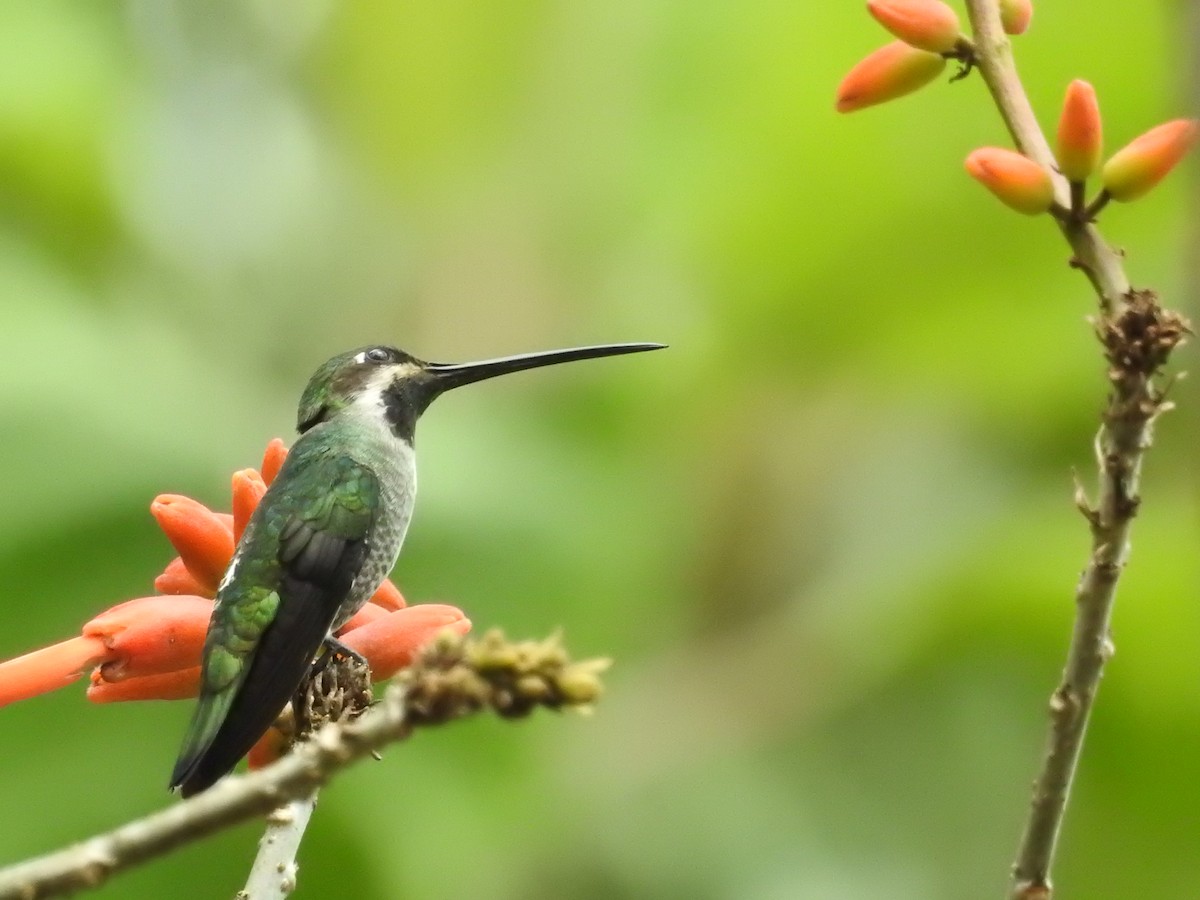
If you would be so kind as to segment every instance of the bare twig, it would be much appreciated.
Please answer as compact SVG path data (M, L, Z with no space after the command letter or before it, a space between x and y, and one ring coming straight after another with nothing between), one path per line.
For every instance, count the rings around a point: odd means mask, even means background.
M539 706L555 709L588 707L601 693L599 674L607 665L607 660L570 661L557 636L540 642L509 643L499 632L490 632L477 642L455 637L439 638L409 670L400 674L379 703L355 721L329 723L283 759L257 772L226 778L209 790L169 808L67 848L0 870L0 900L35 900L97 886L116 873L232 825L270 812L295 800L308 797L343 769L390 743L407 737L414 727L442 723L489 708L505 717L523 716Z
M1129 554L1131 523L1139 507L1138 485L1143 455L1151 444L1153 421L1169 408L1155 382L1171 352L1189 332L1185 319L1161 307L1152 291L1132 291L1119 254L1108 245L1089 219L1104 207L1104 195L1084 213L1056 219L1073 252L1072 265L1083 270L1098 296L1100 309L1097 329L1106 357L1111 390L1096 441L1098 488L1094 506L1080 487L1075 498L1090 525L1092 544L1089 559L1076 590L1076 617L1063 678L1050 699L1051 724L1043 766L1035 783L1031 808L1012 873L1010 896L1014 900L1048 900L1052 895L1050 871L1072 782L1078 765L1088 720L1105 662L1113 652L1109 629L1118 581ZM1002 30L997 0L966 0L974 37L977 65L1019 150L1056 174L1055 159L1035 117L1016 70L1008 38ZM1071 206L1071 189L1065 179L1054 173L1058 203Z
M1077 612L1064 675L1050 702L1051 728L1043 767L1036 783L1029 818L1013 870L1012 898L1050 898L1051 894L1050 869L1069 793L1081 752L1087 722L1104 664L1114 651L1108 631L1118 582L1129 552L1129 531L1139 505L1138 484L1143 454L1150 445L1154 419L1170 407L1154 380L1172 351L1185 339L1189 326L1177 315L1161 308L1152 292L1131 292L1121 316L1101 320L1097 333L1105 349L1112 389L1096 444L1099 485L1099 497L1087 516L1092 534L1092 555L1076 590Z

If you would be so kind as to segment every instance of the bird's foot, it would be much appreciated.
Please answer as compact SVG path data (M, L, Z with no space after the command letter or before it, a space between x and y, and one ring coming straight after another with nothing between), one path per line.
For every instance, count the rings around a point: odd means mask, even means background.
M340 659L349 661L358 666L369 669L369 664L363 655L352 649L330 634L325 639L323 645L323 652L316 665L321 665L323 661L327 665L333 659Z

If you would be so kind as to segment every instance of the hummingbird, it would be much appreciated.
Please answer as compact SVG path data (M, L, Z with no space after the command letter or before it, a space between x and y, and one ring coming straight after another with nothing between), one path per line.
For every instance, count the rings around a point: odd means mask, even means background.
M661 343L622 343L531 353L462 364L429 363L387 344L359 348L332 357L313 373L300 399L297 418L298 439L250 519L219 587L203 650L200 694L169 783L186 797L204 790L230 771L274 721L296 691L323 645L368 601L396 563L413 512L417 481L413 441L417 420L435 398L448 390L505 374L572 361L661 349Z

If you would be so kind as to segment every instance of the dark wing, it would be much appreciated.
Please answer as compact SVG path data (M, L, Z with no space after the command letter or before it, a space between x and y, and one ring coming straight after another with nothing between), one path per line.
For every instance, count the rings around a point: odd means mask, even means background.
M374 474L353 459L328 452L307 454L298 446L257 510L236 555L234 574L220 594L206 643L201 698L171 781L186 796L203 790L227 773L266 731L295 692L317 652L366 557L379 502L379 486Z

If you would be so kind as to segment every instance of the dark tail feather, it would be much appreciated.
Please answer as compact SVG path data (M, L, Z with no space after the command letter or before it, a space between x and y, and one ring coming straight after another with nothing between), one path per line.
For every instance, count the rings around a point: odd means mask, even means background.
M319 603L304 604L304 598L293 596L288 599L301 601L281 604L279 616L264 632L245 677L231 701L224 704L211 704L206 715L204 702L198 709L186 742L171 778L170 789L179 788L182 796L188 797L206 789L231 771L276 719L298 687L328 631L332 619L324 616ZM202 733L208 721L222 715L221 705L228 707L217 728L209 730L212 738L191 747L193 732Z
M174 790L186 780L209 752L218 736L222 721L227 717L231 703L235 696L236 686L230 686L224 693L208 696L202 695L194 711L179 757L176 762L170 781L170 789ZM189 791L185 788L184 795L189 795Z

